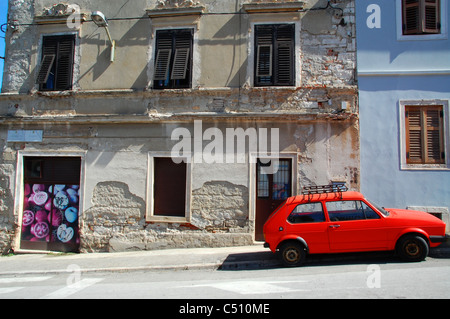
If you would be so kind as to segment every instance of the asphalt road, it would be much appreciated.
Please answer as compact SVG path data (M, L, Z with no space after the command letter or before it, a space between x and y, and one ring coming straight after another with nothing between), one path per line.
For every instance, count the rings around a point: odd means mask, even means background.
M110 299L114 298L125 299L131 298L136 299L144 298L155 299L177 299L176 305L169 309L173 312L191 311L201 311L203 316L221 313L259 312L270 311L270 300L283 299L338 299L355 298L368 299L379 298L383 299L450 298L450 258L427 258L426 262L414 263L404 263L392 258L385 257L368 260L332 262L320 260L298 268L279 268L244 270L189 270L167 271L145 271L102 273L79 273L76 268L66 274L0 276L0 299ZM188 303L193 299L223 300L213 308L202 307L202 302ZM246 303L228 303L224 299L240 300L245 299Z

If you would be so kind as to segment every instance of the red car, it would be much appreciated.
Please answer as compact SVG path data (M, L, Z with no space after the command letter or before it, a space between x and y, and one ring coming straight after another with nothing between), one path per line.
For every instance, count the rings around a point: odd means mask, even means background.
M348 191L334 186L318 186L308 188L304 194L288 198L273 212L264 225L265 247L269 247L273 253L279 251L283 262L287 266L297 266L303 263L308 254L316 254L395 250L400 257L407 261L422 261L427 257L430 247L436 247L448 240L449 236L445 234L446 225L443 221L428 213L416 211L397 209L386 209L379 207L365 199L361 193Z

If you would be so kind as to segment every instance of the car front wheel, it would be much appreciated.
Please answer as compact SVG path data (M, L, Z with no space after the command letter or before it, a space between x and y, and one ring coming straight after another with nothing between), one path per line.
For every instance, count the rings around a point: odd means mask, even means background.
M304 261L306 257L306 251L304 246L299 243L293 242L288 242L284 244L283 244L280 249L281 258L284 265L288 267L295 267L301 265Z
M426 240L420 236L416 235L409 235L402 237L399 241L397 245L397 252L401 259L407 261L414 262L423 261L427 257L429 252L429 248L428 244Z

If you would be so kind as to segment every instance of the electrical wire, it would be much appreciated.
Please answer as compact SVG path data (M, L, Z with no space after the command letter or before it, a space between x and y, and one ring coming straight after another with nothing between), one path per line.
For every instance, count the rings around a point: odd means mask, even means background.
M344 9L331 5L331 0L328 0L327 5L322 7L303 9L296 11L300 13L305 13L309 11L316 11L332 9L335 10L339 10L343 15ZM246 15L249 13L242 11L235 12L206 12L200 14L203 16L226 15ZM146 20L151 18L147 16L143 16L139 17L129 17L113 18L109 18L108 21L117 21L140 20ZM38 25L38 23L12 23L8 22L1 26L3 33L3 29L5 25L21 26L31 26ZM285 10L287 11L266 11L263 13L269 14L273 14L291 12L293 11ZM183 14L175 14L172 16L176 17L183 16ZM173 15L164 15L164 17L170 17ZM91 21L85 21L88 22L93 22ZM64 23L59 23L62 24Z

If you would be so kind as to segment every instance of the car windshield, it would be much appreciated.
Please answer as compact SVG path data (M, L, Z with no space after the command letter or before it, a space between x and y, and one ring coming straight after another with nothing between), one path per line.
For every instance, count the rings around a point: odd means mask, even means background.
M381 207L372 201L368 200L369 203L373 206L380 212L385 216L389 216L389 212L385 209L383 208L385 207Z

